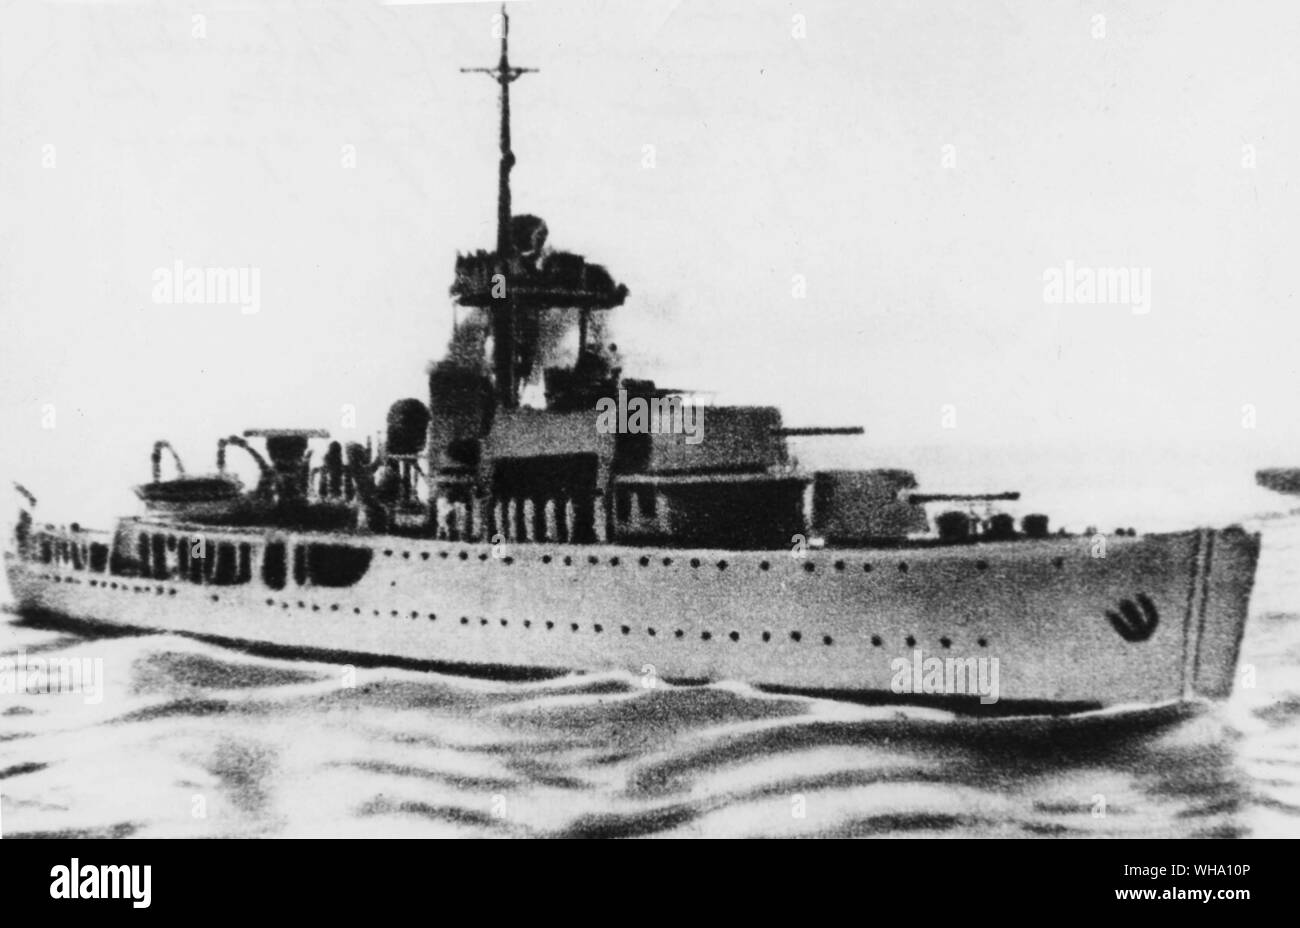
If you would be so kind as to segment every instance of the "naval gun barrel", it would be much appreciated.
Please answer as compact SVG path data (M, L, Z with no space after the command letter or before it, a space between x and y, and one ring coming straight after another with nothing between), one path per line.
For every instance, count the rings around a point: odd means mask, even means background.
M835 435L864 435L864 428L860 426L852 427L775 427L771 430L773 434L785 437L797 437Z
M906 497L908 502L914 504L938 502L978 502L1001 501L1018 501L1021 495L1017 490L998 493L958 494L937 493L933 494L910 494Z

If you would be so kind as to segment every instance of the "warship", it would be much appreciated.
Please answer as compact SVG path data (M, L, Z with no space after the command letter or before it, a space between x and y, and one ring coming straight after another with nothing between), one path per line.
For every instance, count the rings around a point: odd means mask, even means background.
M428 369L428 396L395 401L381 442L336 442L320 429L262 428L218 440L215 473L189 475L167 441L153 446L151 480L136 489L143 508L106 532L40 523L29 493L19 515L5 569L20 613L39 619L171 633L283 653L524 679L577 672L621 671L671 683L738 681L763 689L992 714L1067 714L1203 704L1231 693L1259 549L1259 537L1235 526L1160 534L1063 532L1039 512L1016 519L999 505L1019 494L959 495L925 492L907 469L805 470L792 460L789 437L862 431L857 427L787 428L777 407L713 405L688 392L625 375L615 347L605 343L605 318L629 297L605 267L551 246L545 221L512 212L510 85L529 70L510 64L506 23L496 66L482 69L499 85L500 145L495 248L457 256L450 295L456 319L448 351ZM259 476L246 484L226 464L231 453L247 455ZM553 363L559 336L577 344L564 363ZM996 692L970 685L992 665Z
M1256 471L1256 481L1258 485L1276 492L1291 495L1300 495L1300 468L1264 468Z

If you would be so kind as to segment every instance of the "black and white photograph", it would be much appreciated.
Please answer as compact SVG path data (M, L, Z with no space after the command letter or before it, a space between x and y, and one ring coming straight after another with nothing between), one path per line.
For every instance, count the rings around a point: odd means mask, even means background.
M72 839L97 853L59 861L33 895L150 906L149 868L100 872L139 839L648 838L1232 839L1207 854L1130 855L1091 888L1102 897L1246 903L1247 840L1300 837L1300 306L1291 273L1300 230L1300 6L1283 2L1012 0L513 0L509 3L354 0L68 0L0 8L0 489L6 494L0 629L0 839Z

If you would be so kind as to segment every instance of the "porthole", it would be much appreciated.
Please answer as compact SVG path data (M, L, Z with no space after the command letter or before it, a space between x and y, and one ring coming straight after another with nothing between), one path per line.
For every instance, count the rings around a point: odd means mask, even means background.
M802 636L799 631L793 631L790 633L790 637L793 641L797 642L801 641Z

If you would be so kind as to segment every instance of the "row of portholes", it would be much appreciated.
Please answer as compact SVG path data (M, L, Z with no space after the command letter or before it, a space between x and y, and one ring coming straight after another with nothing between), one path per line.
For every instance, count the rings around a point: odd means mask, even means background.
M430 621L437 621L437 613L424 614L414 610L409 613L410 620L417 620L424 616ZM319 612L322 608L317 604L309 604L300 600L296 602L297 608ZM804 639L801 631L790 631L789 639L799 644ZM870 640L874 647L884 647L884 642L880 635L873 635ZM537 624L553 631L559 623L548 620ZM951 648L952 640L946 636L940 639L940 646L945 649ZM732 631L726 637L733 642L739 643L741 636L739 632ZM772 632L764 631L759 635L765 644L773 639ZM591 629L599 635L606 630L602 623L594 623ZM714 637L711 631L700 632L701 641L711 641ZM625 637L633 632L630 625L620 625L619 629ZM825 635L821 638L823 645L830 646L834 644L833 636ZM907 647L916 647L915 636L908 635L905 640ZM467 626L472 624L470 617L460 616L459 625ZM476 623L482 628L491 624L489 619L480 617ZM649 637L657 637L659 631L653 627L647 627L646 632ZM676 629L672 636L682 640L686 634L683 629ZM578 623L568 623L571 632L579 632L582 626ZM529 630L534 624L533 620L523 620L518 623ZM982 649L988 646L987 638L980 637L977 643ZM402 616L403 612L399 610L389 610L389 615L394 618ZM291 608L290 601L281 601L278 605L285 610ZM501 627L509 627L510 621L504 618L498 620ZM342 608L337 604L331 604L328 611L337 612ZM265 602L267 606L275 607L277 602L269 597ZM352 614L361 615L364 610L360 607L353 607ZM372 609L371 614L376 617L382 615L381 610Z
M165 594L174 596L177 592L175 588L159 585L155 586L151 585L135 586L114 581L92 579L88 581L90 586L123 591L121 592L154 593L161 596ZM62 582L77 583L87 582L70 577L65 577ZM52 578L57 582L60 578L56 576Z
M122 592L151 593L161 596L165 594L172 596L177 595L177 589L173 587L155 586L131 586L124 582L120 584L116 582L99 580L89 580L90 585L105 589L118 590ZM220 602L220 597L216 594L211 594L209 597L212 602ZM78 583L83 582L70 577L64 578L64 582L73 582ZM56 581L60 578L54 577Z
M806 573L814 573L817 569L817 563L806 560L801 566ZM832 564L834 571L843 572L849 568L845 560L837 560ZM636 561L641 567L649 567L653 560L649 555L642 555ZM621 566L623 560L618 556L611 556L604 562L613 567ZM721 559L713 564L719 571L726 571L731 565L727 560ZM586 562L593 567L602 564L602 559L594 555L587 555ZM696 569L706 565L700 558L691 558L686 563ZM573 566L575 559L570 555L565 555L558 561L565 566ZM768 571L773 567L771 560L763 560L758 563L759 570ZM554 555L545 554L538 559L544 564L551 564L557 560ZM659 559L663 567L670 567L675 563L674 558L666 556ZM470 558L470 552L462 550L456 554L457 559L467 562ZM897 564L897 570L901 573L908 573L910 569L908 563L904 561ZM988 562L981 559L975 562L976 569L983 571L989 567ZM508 566L515 563L515 558L511 556L495 558ZM488 552L479 552L476 557L481 562L487 562L491 556ZM875 567L870 563L862 563L862 572L872 573ZM438 557L445 560L451 556L449 551L438 551ZM1064 559L1057 557L1053 563L1058 569L1064 566ZM420 552L420 558L427 561L432 556L430 552ZM392 557L396 553L391 549L384 549L384 556ZM399 556L409 560L411 551L402 551Z
M90 584L125 592L150 593L176 595L176 588L130 586L113 582L91 580ZM40 575L41 579L77 583L82 582L72 577L63 578L57 575ZM309 604L299 599L296 603L297 608L318 612L322 608L317 604ZM801 631L790 631L789 638L797 644L804 639ZM873 646L882 647L884 643L880 635L873 635L870 640ZM942 649L950 649L953 641L945 636L940 639ZM740 633L734 630L726 637L733 642L740 642ZM915 647L917 643L915 636L908 635L904 643L909 647ZM714 637L710 631L703 631L700 636L702 641L710 641ZM773 636L769 631L763 631L760 637L763 642L770 642ZM828 647L834 643L832 636L824 635L821 642ZM620 625L622 635L630 635L632 628L627 625ZM592 626L594 633L601 633L605 630L602 624L597 623ZM678 639L686 637L683 629L676 629L673 636ZM647 627L647 636L657 637L657 630L653 627ZM986 648L988 643L986 638L980 637L977 642L979 647ZM557 624L553 621L545 621L546 630L553 630ZM338 612L341 608L338 603L329 605L329 611ZM572 631L577 632L582 628L578 623L569 623ZM470 618L461 616L460 625L470 625ZM267 606L274 607L277 601L269 597L265 602ZM292 608L290 602L282 601L278 604L284 609ZM532 620L524 620L520 623L526 628L532 628ZM398 610L390 610L390 617L399 617L402 613ZM427 613L427 619L433 622L437 619L436 613ZM418 619L422 614L413 610L408 617ZM480 627L488 625L489 619L479 618ZM353 614L361 615L363 611L360 607L353 607ZM509 620L499 619L501 627L508 627ZM377 617L382 612L375 608L371 613ZM210 598L216 603L220 598L214 594Z
M847 562L841 559L831 565L836 572L844 572L850 568ZM812 561L804 561L801 568L808 573L815 573L818 565ZM986 559L978 559L973 564L978 571L986 571L990 565ZM642 567L649 567L654 559L647 555L641 555L636 562ZM619 556L612 556L604 561L611 567L620 567L623 561ZM700 558L691 558L684 562L696 569L706 565ZM713 564L719 571L726 571L731 565L727 560L721 559ZM586 562L592 566L599 566L603 560L595 555L587 555ZM767 572L772 568L772 561L764 559L758 563L759 570ZM550 564L558 560L553 554L544 554L539 559L544 564ZM565 555L558 561L564 566L573 566L575 559L570 555ZM899 573L908 573L910 569L907 561L901 561L896 564ZM1058 556L1053 559L1052 564L1056 569L1064 569L1065 559ZM671 567L675 562L671 556L665 556L659 559L662 566ZM460 561L470 560L470 551L462 550L455 555ZM507 565L515 564L515 557L507 555L496 559ZM492 555L485 551L477 554L479 562L487 562ZM863 563L861 567L863 573L872 573L875 567L870 563ZM450 559L451 553L444 550L437 552L439 559ZM428 561L432 555L429 551L420 552L420 559ZM395 555L394 549L384 549L384 555L390 557ZM411 558L411 551L402 551L400 556L405 559Z
M721 559L713 563L719 571L726 571L731 565L727 560ZM623 561L619 556L611 556L606 561L610 567L620 567ZM691 558L686 563L695 570L705 565L700 558ZM649 567L653 559L647 555L641 555L636 562L643 567ZM592 566L600 566L602 559L594 555L587 555L586 562ZM570 555L565 555L558 561L564 566L573 566L575 559ZM539 558L543 564L551 564L557 560L554 555L546 554ZM663 567L671 567L674 563L674 558L666 556L659 559ZM468 561L471 553L462 549L456 556L460 561ZM766 571L770 570L772 565L769 560L763 560L758 565L761 570ZM508 566L516 562L512 556L505 556L497 559ZM846 562L839 560L834 563L834 568L842 573L846 568ZM813 562L807 562L802 566L805 571L811 573L817 569ZM490 556L487 552L479 552L476 558L481 562L486 562ZM906 562L900 562L897 569L902 573L907 573L909 568ZM873 564L863 564L863 572L868 573L873 571ZM438 556L445 560L451 556L448 551L439 551ZM420 552L421 559L428 561L431 556L430 552ZM395 556L393 549L385 549L383 553L388 557ZM410 559L411 552L405 551L400 554L405 559Z

